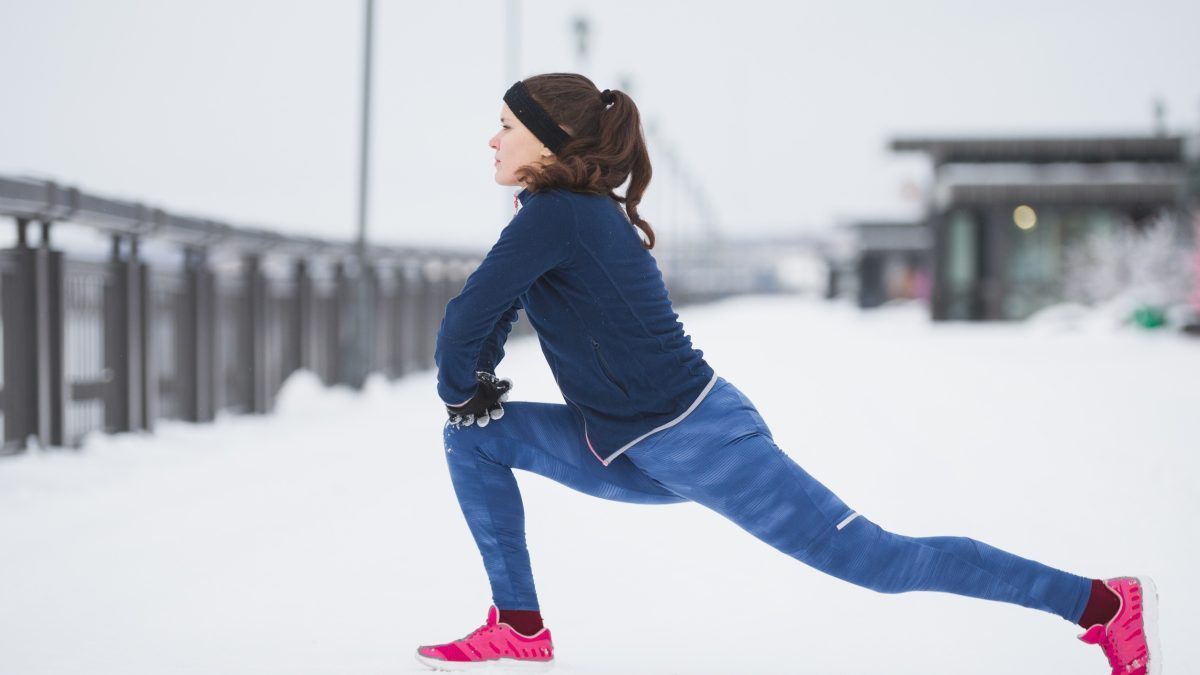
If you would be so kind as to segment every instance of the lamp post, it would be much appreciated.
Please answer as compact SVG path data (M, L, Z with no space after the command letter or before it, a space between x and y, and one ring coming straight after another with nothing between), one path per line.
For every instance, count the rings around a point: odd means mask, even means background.
M352 322L345 381L357 389L364 385L370 366L371 339L369 308L370 297L366 231L367 227L368 211L370 128L373 38L374 0L365 0L364 44L359 166L358 207L356 251L358 274L355 285Z
M370 116L374 0L365 0L364 55L361 113L359 178L358 193L358 236L357 243L360 260L365 259L367 210L368 206Z
M577 67L579 72L586 75L589 54L590 22L586 15L579 15L573 20L572 25L576 42L576 47Z

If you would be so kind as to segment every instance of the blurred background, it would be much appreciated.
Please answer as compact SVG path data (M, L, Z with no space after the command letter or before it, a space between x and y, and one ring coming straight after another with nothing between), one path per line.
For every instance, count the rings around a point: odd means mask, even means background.
M1031 462L1097 456L1116 462L1136 447L1163 500L1127 517L1183 526L1200 508L1183 477L1194 475L1200 322L1200 3L1179 0L844 3L499 0L461 3L307 1L0 0L0 404L0 511L1 539L28 544L7 560L9 576L42 569L46 560L109 555L110 531L75 549L47 541L58 508L140 513L142 499L169 499L201 488L168 459L97 460L104 448L152 448L188 457L201 445L236 448L255 480L300 465L310 495L329 458L321 449L290 455L277 442L343 444L329 433L358 425L347 482L399 460L368 454L384 439L415 437L437 449L436 430L413 411L440 415L433 392L433 350L442 311L512 216L514 189L495 185L489 139L497 130L502 94L514 81L537 73L571 71L631 95L639 107L655 173L640 210L659 235L654 251L676 307L713 365L786 419L793 391L768 377L785 365L806 377L798 396L830 418L779 438L834 443L900 472L891 450L935 458L948 480L976 470L984 483L998 467L938 449L982 443L1001 455L1018 446ZM515 327L509 365L533 372L524 395L557 401L526 320ZM0 644L34 616L52 626L63 617L32 591L0 613ZM262 505L248 482L245 497L202 527L225 528ZM245 468L209 457L186 469L228 483ZM1154 551L1182 574L1200 559L1190 547ZM91 448L91 470L43 463L37 457L88 457L58 450ZM32 640L14 672L36 672L48 653ZM887 494L886 485L848 483L860 495ZM174 507L193 518L211 494ZM113 477L137 465L145 483ZM79 495L83 484L105 491L98 502ZM915 522L935 522L945 511L932 507ZM355 390L363 410L336 401ZM235 418L258 429L235 438ZM1043 506L1071 511L1075 496ZM122 615L143 631L141 609ZM160 617L179 617L175 605L158 607ZM141 541L157 525L125 532ZM360 522L381 516L364 502Z
M512 190L494 185L487 140L495 131L503 92L515 79L539 72L579 71L604 88L624 89L638 101L656 172L642 211L661 236L655 253L677 305L744 293L806 293L870 308L897 301L921 301L932 320L1024 320L1047 313L1066 321L1097 305L1138 324L1186 330L1196 315L1196 213L1200 192L1200 92L1194 76L1200 8L1189 2L1118 3L1016 2L984 7L938 2L837 6L618 1L596 4L512 0L468 5L322 2L51 2L4 2L0 67L8 96L0 127L0 209L15 225L3 231L7 388L36 386L38 363L53 371L50 393L5 404L5 443L21 445L31 432L71 445L88 429L147 426L157 416L206 419L221 408L265 411L284 376L301 366L359 387L370 370L396 376L428 364L439 311L511 216ZM44 236L50 256L35 263Z

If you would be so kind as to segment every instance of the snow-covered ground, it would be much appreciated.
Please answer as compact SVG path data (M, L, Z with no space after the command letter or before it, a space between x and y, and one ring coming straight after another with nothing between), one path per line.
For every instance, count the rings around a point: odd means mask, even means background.
M43 452L0 461L0 672L6 675L218 673L272 674L420 672L411 654L416 645L460 637L482 622L491 598L482 565L453 496L441 445L442 414L430 371L393 383L374 380L363 394L322 388L305 372L287 383L277 413L267 418L223 418L215 425L162 424L156 434L91 438L83 452ZM1026 325L931 325L915 307L869 313L795 298L746 298L682 310L686 328L714 368L755 400L782 448L855 508L889 529L913 535L964 534L1084 575L1151 574L1159 584L1167 673L1200 673L1200 655L1188 642L1198 634L1200 547L1200 340L1124 330L1060 330L1053 321ZM540 477L519 472L542 608L558 646L558 673L1097 674L1108 672L1100 651L1074 640L1079 630L1056 617L1012 606L938 594L879 595L816 573L699 505L639 506L591 499ZM561 401L534 341L513 341L500 372L515 379L517 399Z

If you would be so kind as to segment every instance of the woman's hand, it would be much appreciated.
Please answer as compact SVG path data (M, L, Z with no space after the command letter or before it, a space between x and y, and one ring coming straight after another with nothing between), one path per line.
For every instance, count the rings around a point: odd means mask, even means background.
M499 420L505 414L501 403L508 399L508 393L512 387L512 380L497 378L494 374L483 371L477 371L476 376L479 383L472 398L464 404L457 406L446 405L450 424L456 426L474 424L483 428L492 420Z

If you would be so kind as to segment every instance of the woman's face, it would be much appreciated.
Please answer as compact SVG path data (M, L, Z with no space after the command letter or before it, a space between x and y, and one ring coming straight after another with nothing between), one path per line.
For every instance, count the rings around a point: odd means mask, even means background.
M489 140L489 145L495 152L495 180L499 185L518 186L522 184L516 176L516 172L520 167L535 164L547 164L553 161L553 153L539 140L517 118L505 103L501 110L501 129Z

